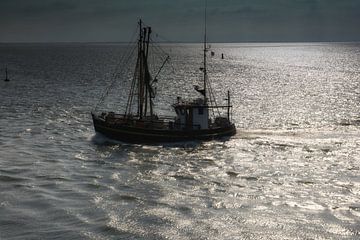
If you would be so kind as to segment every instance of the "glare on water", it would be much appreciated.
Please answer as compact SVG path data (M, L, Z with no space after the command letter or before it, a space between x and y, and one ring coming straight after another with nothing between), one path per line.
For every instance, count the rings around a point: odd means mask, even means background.
M360 173L359 103L360 55L360 44L273 44L212 44L213 57L209 57L209 72L214 92L220 102L226 97L226 90L231 89L234 121L238 131L235 137L207 142L191 142L153 146L132 145L112 141L94 133L90 117L90 112L111 80L117 64L125 50L122 44L76 44L0 45L0 66L7 64L12 74L12 82L1 82L0 107L0 239L78 238L83 239L341 239L358 239L360 234L359 222ZM163 45L170 55L173 65L159 77L156 106L160 113L171 114L171 105L177 96L197 96L192 86L199 83L199 68L201 64L201 44ZM123 79L114 87L113 102L120 101L119 112L126 100L127 80Z

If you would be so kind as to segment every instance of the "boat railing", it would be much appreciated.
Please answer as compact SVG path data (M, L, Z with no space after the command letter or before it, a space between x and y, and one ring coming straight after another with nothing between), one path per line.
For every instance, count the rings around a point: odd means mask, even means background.
M158 118L161 119L171 121L172 120L173 121L176 117L175 116L171 116L159 115Z
M185 124L174 122L173 123L173 128L170 129L194 129L192 130L196 129L199 130L201 129L201 125L197 124Z
M151 118L139 119L135 116L115 113L112 112L108 113L103 113L97 116L110 124L122 124L144 128L168 129L174 130L183 129L193 129L200 130L201 128L200 124L188 124L180 123L175 121L175 117L167 116L159 116L155 118Z

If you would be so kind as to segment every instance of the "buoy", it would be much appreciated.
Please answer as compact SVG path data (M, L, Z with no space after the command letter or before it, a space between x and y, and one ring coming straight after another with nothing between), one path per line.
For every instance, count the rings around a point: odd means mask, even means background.
M5 69L5 77L4 81L7 82L11 80L8 79L8 75L7 66Z

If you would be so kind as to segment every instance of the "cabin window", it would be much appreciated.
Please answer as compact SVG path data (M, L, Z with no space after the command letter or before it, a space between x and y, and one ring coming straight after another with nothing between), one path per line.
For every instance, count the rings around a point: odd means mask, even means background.
M204 109L203 108L199 108L198 110L198 114L201 115L205 114L204 113Z

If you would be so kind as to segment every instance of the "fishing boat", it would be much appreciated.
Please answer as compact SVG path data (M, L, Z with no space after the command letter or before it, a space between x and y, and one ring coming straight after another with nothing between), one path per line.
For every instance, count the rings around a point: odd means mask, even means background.
M149 70L149 62L151 58L149 52L152 28L144 25L141 19L138 23L139 35L137 41L137 58L127 99L127 103L124 112L117 113L113 111L95 113L94 111L91 113L95 131L104 135L109 138L130 143L147 143L151 144L199 140L211 140L217 138L222 138L231 136L236 133L236 129L235 124L231 121L232 111L230 92L227 91L226 103L222 105L217 105L208 77L207 64L207 54L208 50L206 38L206 28L205 33L203 49L203 65L200 69L202 73L202 87L194 86L194 89L200 97L193 99L184 99L181 97L174 97L172 108L174 112L174 116L160 116L156 114L156 108L154 101L156 96L154 84L158 82L158 76L161 71L170 58L168 55L153 78Z

